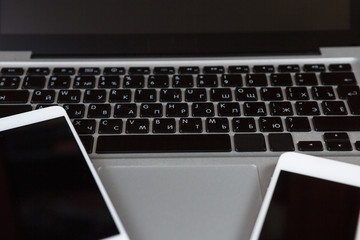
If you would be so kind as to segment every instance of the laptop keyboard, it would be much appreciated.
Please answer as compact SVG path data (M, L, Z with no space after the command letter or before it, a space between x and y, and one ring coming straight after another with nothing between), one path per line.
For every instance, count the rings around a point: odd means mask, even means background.
M0 86L0 117L54 105L60 105L66 110L89 153L105 154L114 153L190 152L264 152L305 151L345 151L360 150L360 139L350 139L349 132L360 131L360 90L350 64L266 65L213 66L149 67L99 67L63 68L31 67L27 68L5 67L1 69ZM318 136L311 140L300 137L310 133Z

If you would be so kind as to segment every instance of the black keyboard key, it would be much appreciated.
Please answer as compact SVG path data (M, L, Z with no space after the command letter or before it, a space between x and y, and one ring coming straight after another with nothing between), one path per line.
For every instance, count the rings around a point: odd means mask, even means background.
M206 131L210 133L216 133L225 132L229 132L229 123L227 118L207 118L206 121Z
M111 108L110 104L90 104L88 108L88 113L87 117L90 118L109 118L111 113Z
M87 120L78 119L74 119L73 121L73 125L78 134L91 134L95 133L96 123L96 121L95 120L91 120L85 119Z
M192 66L188 66L186 67L179 67L178 72L180 74L199 74L200 72L200 71L199 67Z
M217 87L218 85L218 79L217 75L213 75L207 74L209 75L198 75L197 78L197 87Z
M96 80L94 76L77 76L76 78L75 76L73 87L76 88L80 88L87 89L94 88Z
M55 91L53 90L35 90L33 93L31 101L33 103L53 103L55 98Z
M26 76L24 79L23 86L21 86L25 89L40 89L44 88L46 80L47 79L43 76Z
M347 133L326 133L325 132L324 137L325 142L348 142L350 141L349 137Z
M125 68L121 67L108 67L104 68L103 74L106 75L124 75L125 73Z
M20 79L19 77L13 76L2 76L4 77L0 77L0 89L17 89L19 87Z
M295 74L295 81L297 85L303 86L307 86L318 85L318 83L317 78L315 73L299 73Z
M279 74L271 74L270 77L270 81L272 86L292 86L292 79L290 74L286 73L281 73Z
M125 118L136 117L137 113L137 108L136 104L116 104L114 108L114 117L119 118Z
M118 88L120 85L120 77L118 76L101 76L99 79L98 87L101 88Z
M227 102L225 103L218 103L217 108L218 112L218 116L238 116L242 113L240 111L240 107L239 103L233 102Z
M53 71L53 75L71 76L75 74L75 69L73 68L54 68Z
M241 87L243 85L242 82L242 75L240 74L223 74L221 78L221 83L223 87Z
M150 75L148 79L148 87L151 88L165 88L169 87L169 79L168 75Z
M267 86L267 78L265 74L247 74L246 77L246 85L249 86Z
M347 111L344 102L340 101L323 101L322 104L323 111L325 115L347 115Z
M281 88L261 88L260 91L261 96L262 100L266 101L270 101L283 100L283 97Z
M153 153L176 152L231 152L231 147L230 136L226 134L207 134L205 135L139 135L117 136L100 136L98 139L96 153Z
M129 74L136 75L146 75L150 74L150 68L148 67L130 67L129 70Z
M123 124L121 119L102 119L99 124L99 128L98 133L101 134L120 134L122 131L122 124Z
M92 153L93 147L94 138L91 136L87 136L81 135L83 136L79 136L84 147L88 154Z
M260 131L265 132L281 132L283 131L283 127L281 118L279 117L260 117L259 120L259 127Z
M155 118L153 122L153 133L175 133L176 131L176 123L175 119L171 118Z
M126 133L130 134L134 134L147 133L149 132L149 120L147 119L128 119L126 122Z
M49 79L48 88L53 89L68 89L70 87L71 81L71 77L69 76L51 76Z
M210 91L210 100L213 101L219 102L222 101L232 101L232 96L231 89L229 88L212 88Z
M58 106L55 104L38 104L35 109L41 109L53 106Z
M27 71L27 75L36 76L45 76L49 75L50 71L50 69L48 68L29 68Z
M305 64L303 68L304 71L307 72L324 72L326 69L324 64Z
M175 73L175 68L173 67L155 67L153 71L155 75L156 74L160 74L159 75L163 74L167 75L171 75Z
M286 87L286 91L287 99L290 100L309 100L309 96L308 91L306 87L288 87L287 89Z
M223 66L205 66L203 69L203 73L208 74L223 74L225 71Z
M359 115L360 113L360 95L358 95L354 96L348 97L347 101L350 109L350 112L354 115Z
M279 65L278 70L280 72L299 72L300 70L300 69L299 65Z
M327 73L322 73L320 74L320 78L323 84L326 85L353 85L357 84L354 73L352 72L331 72L333 73L325 72Z
M265 139L263 135L264 134L235 134L234 139L235 151L240 152L262 152L266 151L266 146Z
M326 142L326 146L328 151L352 151L352 147L350 142Z
M360 151L360 141L356 141L355 144L355 146L356 150Z
M156 90L154 89L136 89L135 92L135 99L134 97L135 102L155 102L156 100Z
M163 102L181 102L182 100L182 93L180 89L161 89L160 92L160 101Z
M188 104L184 103L168 103L166 106L166 116L169 117L187 117L189 114L188 108Z
M231 73L248 73L249 71L249 67L245 65L241 65L239 66L229 66L228 68L228 72Z
M179 122L179 132L182 133L200 133L203 131L202 122L201 118L181 118Z
M84 93L84 97L83 101L86 103L102 103L106 101L107 94L105 90L86 90Z
M72 118L82 118L84 117L85 109L85 105L83 104L64 104L63 107L66 111L69 117Z
M79 68L78 74L81 75L99 75L100 73L100 68L94 67L87 67L83 68Z
M79 103L81 98L81 91L79 90L60 90L58 95L58 99L57 102L60 103Z
M253 67L253 72L258 73L271 73L275 71L275 69L273 65L258 65Z
M233 126L233 131L236 132L255 132L256 130L256 126L254 118L233 118L232 124Z
M330 64L329 66L329 70L332 71L336 72L343 71L351 71L352 69L350 64Z
M24 69L22 68L2 68L1 70L1 74L4 75L19 76L24 74Z
M295 149L292 137L290 133L277 133L272 134L269 134L268 137L270 148L271 151L275 152L294 151Z
M298 143L298 147L299 151L323 151L323 146L321 142L319 141L299 141Z
M31 105L0 105L0 118L5 117L12 115L21 113L33 110Z
M156 103L154 104L141 104L140 109L140 117L162 117L163 113L163 109L162 104Z
M257 101L258 97L257 96L256 88L237 88L235 91L235 96L237 101Z
M124 78L123 87L126 88L142 88L144 87L145 77L142 75L126 75Z
M193 87L194 85L193 76L191 75L174 75L173 78L173 87L176 88L180 88Z
M131 97L132 95L131 90L117 89L113 89L110 91L109 102L115 103L113 102L129 102L131 101Z
M359 86L353 85L348 85L343 86L338 86L337 89L338 94L340 99L347 99L349 97L356 96L360 95L360 90Z
M298 115L320 115L320 111L317 102L313 101L307 101L309 102L303 101L301 102L296 102L295 107Z
M335 99L335 94L332 87L312 87L312 90L313 98L317 100L331 100Z
M185 101L190 102L203 102L207 101L207 94L206 89L198 88L192 88L190 89L186 89L185 94Z
M313 118L313 122L315 131L360 131L360 117L356 116L336 117L338 116L331 117L319 116Z
M193 103L192 106L192 116L197 117L210 117L215 115L214 108L214 107L213 103Z
M19 103L26 103L28 100L29 95L29 91L25 90L19 90L15 91L7 90L0 90L0 104Z
M285 120L286 125L287 127L287 131L292 132L307 132L311 131L311 129L309 121L307 117L287 117Z
M245 102L244 105L244 114L247 116L266 116L267 113L265 103L263 102Z
M290 102L270 102L269 106L270 108L270 114L274 116L286 116L293 115L293 113L292 106Z

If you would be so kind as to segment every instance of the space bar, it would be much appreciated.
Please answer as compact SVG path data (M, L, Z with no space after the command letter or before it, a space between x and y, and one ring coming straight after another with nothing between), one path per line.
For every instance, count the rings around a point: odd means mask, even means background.
M110 136L98 136L96 153L104 154L105 153L148 153L179 152L227 152L231 151L231 147L230 136L226 134L201 134L197 135L132 135Z

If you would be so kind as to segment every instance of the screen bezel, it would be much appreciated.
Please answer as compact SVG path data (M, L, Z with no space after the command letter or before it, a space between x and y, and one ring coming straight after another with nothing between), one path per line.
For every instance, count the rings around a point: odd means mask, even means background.
M354 186L360 188L360 166L345 163L326 159L302 154L289 152L281 155L276 166L263 202L254 227L250 240L257 240L261 233L268 209L278 181L279 176L281 171L285 171L298 174L330 181ZM358 221L357 235L356 240L360 240L360 224Z
M116 226L120 233L119 235L113 236L105 239L112 240L129 240L128 236L122 224L120 219L117 214L115 209L94 167L91 162L83 145L65 110L61 107L57 106L53 106L47 108L36 110L2 118L0 120L0 132L12 129L29 125L36 123L41 123L41 122L62 117L66 120L68 126L71 131L73 136L76 141L83 156L91 173L94 178L97 185L102 195Z
M109 57L169 57L204 56L226 56L290 54L298 53L307 54L319 53L319 47L344 46L355 46L360 45L360 6L360 2L356 0L350 0L351 8L350 24L351 26L349 30L340 31L274 32L211 34L139 34L113 35L109 34L103 35L15 35L0 34L0 51L31 51L34 57L100 57L104 56Z

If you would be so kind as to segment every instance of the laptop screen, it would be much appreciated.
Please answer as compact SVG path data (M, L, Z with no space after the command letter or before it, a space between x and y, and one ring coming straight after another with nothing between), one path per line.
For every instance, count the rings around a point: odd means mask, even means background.
M327 46L351 46L360 45L360 2L356 0L252 0L197 1L183 0L166 1L162 0L134 0L130 1L108 0L101 1L91 0L36 0L32 1L22 0L0 0L0 50L32 51L34 56L54 55L74 56L79 55L154 56L194 56L266 54L303 53L319 53L319 48Z
M150 34L227 33L266 32L309 31L328 30L350 30L350 0L271 0L232 0L214 1L200 0L194 1L190 0L172 1L154 0L150 1L146 0L121 1L115 0L79 0L75 1L67 0L35 0L31 1L17 0L3 0L1 8L1 33L6 34Z

